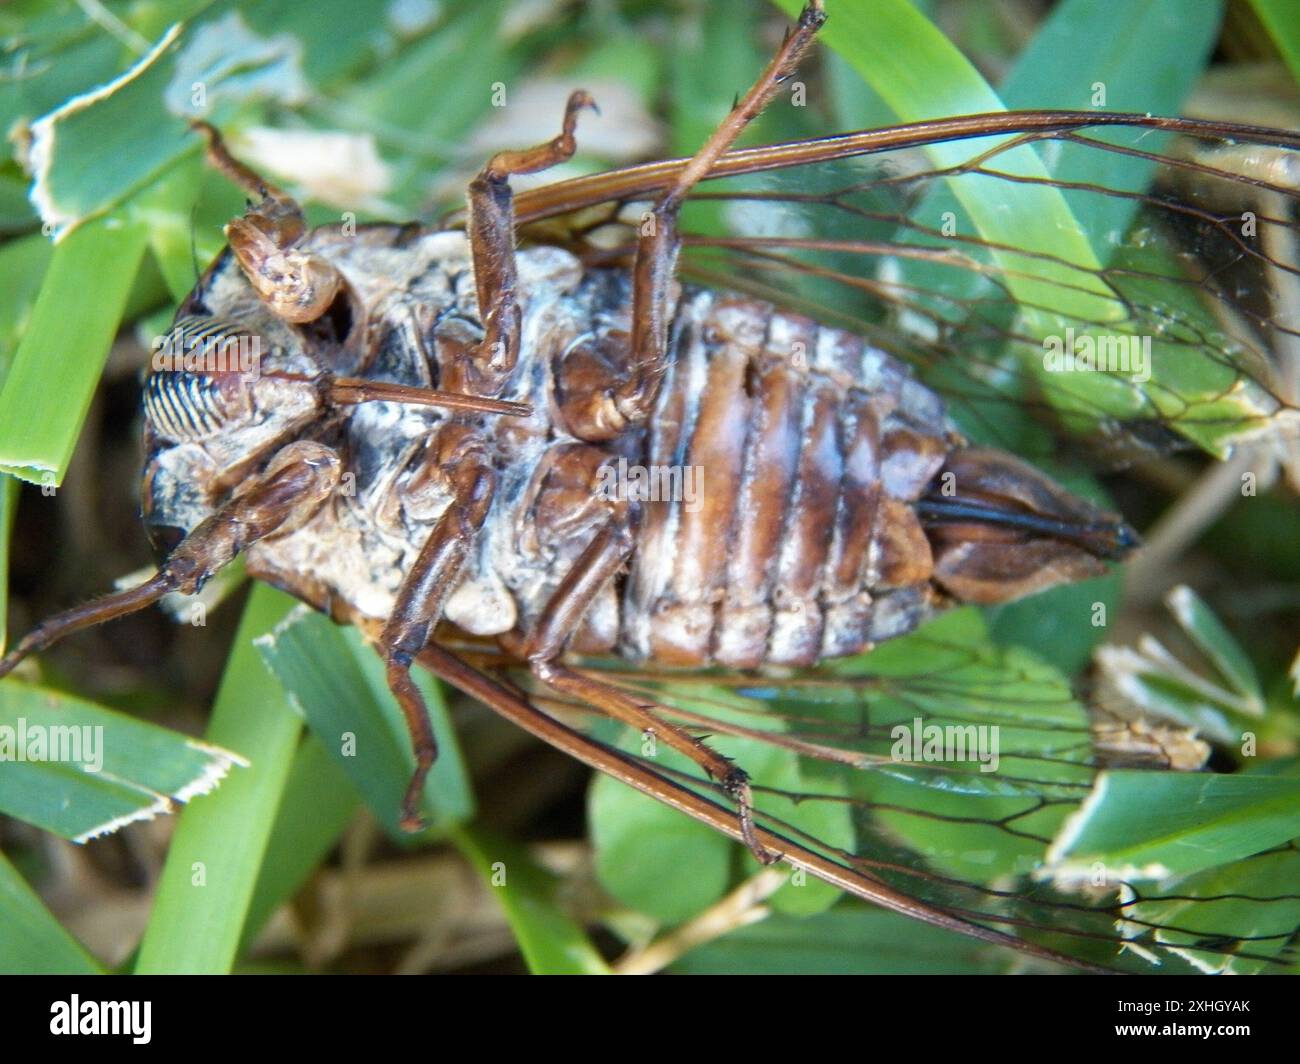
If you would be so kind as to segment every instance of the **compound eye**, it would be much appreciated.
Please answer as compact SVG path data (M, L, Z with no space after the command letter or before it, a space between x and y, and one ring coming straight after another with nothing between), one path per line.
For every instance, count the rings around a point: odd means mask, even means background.
M146 524L146 533L156 561L160 566L184 539L187 534L184 529L175 526L162 524Z
M247 415L250 402L247 383L259 373L262 339L233 323L207 317L189 316L179 319L156 348L144 396L144 409L154 429L163 437L178 441L197 441L211 436Z

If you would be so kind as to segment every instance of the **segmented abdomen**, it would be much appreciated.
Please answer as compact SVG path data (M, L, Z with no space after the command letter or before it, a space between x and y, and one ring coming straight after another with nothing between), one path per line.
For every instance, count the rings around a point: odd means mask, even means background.
M933 606L930 545L911 506L936 476L953 444L939 397L910 377L900 363L857 337L745 298L688 291L679 307L672 343L674 358L652 418L646 469L677 469L682 487L695 481L694 499L681 489L674 498L646 505L635 556L622 593L622 642L633 655L672 663L753 668L765 663L798 665L852 653L916 627Z

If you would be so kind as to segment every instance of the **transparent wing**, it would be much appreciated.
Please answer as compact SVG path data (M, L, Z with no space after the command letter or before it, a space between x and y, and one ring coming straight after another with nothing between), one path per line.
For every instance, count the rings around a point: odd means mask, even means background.
M1219 457L1248 436L1286 445L1296 440L1300 277L1295 212L1300 141L1290 133L1181 120L1028 111L958 119L732 153L687 207L683 273L706 284L752 292L825 323L858 331L911 364L922 378L948 396L958 423L979 440L1045 454L1060 432L1089 437L1106 462L1190 442ZM656 164L563 183L520 195L520 217L547 239L567 237L593 261L614 261L629 250L622 224L632 225L675 164Z
M1220 458L1245 441L1300 481L1296 452L1300 379L1300 254L1296 214L1299 138L1281 131L1132 116L1037 112L960 118L731 153L685 207L684 278L765 297L791 311L860 333L902 359L948 400L951 413L971 438L1042 459L1086 458L1105 468L1191 446ZM1098 697L1085 699L1056 667L1075 668L1087 658L1086 598L1071 602L1074 621L1056 628L1052 613L1075 589L1033 600L1059 651L1046 660L994 641L974 612L952 614L866 655L793 676L681 675L592 666L730 755L753 776L760 823L836 888L906 911L906 902L1015 941L1032 952L1138 971L1271 971L1287 964L1300 919L1295 817L1277 812L1300 801L1300 777L1288 761L1221 774L1183 771L1204 761L1176 747L1187 735L1156 734ZM520 195L519 213L534 238L567 242L592 263L626 262L646 204L680 164L660 163L558 184ZM636 765L643 790L726 831L730 813L714 787L669 753L598 728L583 751L590 762L625 779ZM596 827L606 841L642 822L625 816ZM535 705L566 711L536 690ZM790 908L816 904L791 893Z
M1300 860L1288 821L1269 824L1276 803L1294 801L1300 787L1296 771L1234 774L1107 768L1095 747L1097 717L1058 671L1022 649L993 646L977 613L964 609L866 654L786 677L674 674L593 662L589 667L732 758L753 776L757 825L773 833L777 852L821 860L805 866L847 893L881 904L880 890L977 928L1007 936L1024 950L1098 967L1151 972L1270 972L1286 967L1300 921ZM729 802L693 765L649 739L597 722L588 741L637 766L653 781L652 797L699 816L679 799L682 789L715 803L714 827L735 822ZM622 800L604 802L592 801L593 837L616 853L636 852L647 845L645 819ZM786 903L793 912L815 911L834 902L835 892L807 897L788 886ZM534 688L533 704L562 719L583 711ZM677 868L708 867L710 856L678 852Z

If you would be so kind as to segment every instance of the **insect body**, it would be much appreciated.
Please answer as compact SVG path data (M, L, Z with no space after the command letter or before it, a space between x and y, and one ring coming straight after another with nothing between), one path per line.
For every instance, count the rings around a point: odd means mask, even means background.
M1092 553L1066 539L1015 526L1033 514L1122 540L1122 527L1005 454L967 449L945 419L942 401L890 357L855 337L745 298L687 288L676 298L663 388L647 422L611 430L598 413L628 336L632 285L621 271L587 270L562 249L536 248L518 253L522 344L505 397L531 407L530 416L472 415L498 486L463 573L446 598L445 617L468 633L492 637L531 629L597 530L621 509L636 511L628 567L598 590L575 637L575 649L676 665L809 665L905 633L944 602L1004 600L1045 584L1101 571ZM151 451L146 473L146 522L188 534L228 495L223 476L273 440L293 435L331 447L352 478L305 525L249 546L251 572L321 606L333 599L370 618L386 619L431 527L452 502L448 483L422 472L434 439L466 428L444 411L381 401L352 407L346 418L331 417L314 384L293 385L320 356L300 328L280 321L257 297L232 255L224 257L180 317L191 336L252 336L265 353L239 404L215 405L235 377L156 372L145 393ZM437 387L458 353L482 338L464 234L372 226L349 238L329 229L308 234L301 247L328 260L346 281L353 332L334 339L333 373L419 388ZM627 469L675 471L689 469L695 498L640 498ZM986 521L986 539L964 538L960 503L982 498L1001 502L1006 530ZM926 518L916 507L930 494ZM812 351L802 363L789 352Z

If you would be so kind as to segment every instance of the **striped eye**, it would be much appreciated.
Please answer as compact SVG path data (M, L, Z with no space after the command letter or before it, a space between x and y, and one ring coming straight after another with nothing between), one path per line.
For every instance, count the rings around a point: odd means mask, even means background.
M144 389L144 406L147 418L159 435L178 441L196 441L210 437L248 411L247 381L256 373L260 338L250 336L233 324L212 318L191 316L180 319L156 347L151 371Z
M144 398L145 411L150 421L159 434L177 440L199 440L215 434L223 425L225 418L216 382L213 378L180 371L153 372L147 381Z

